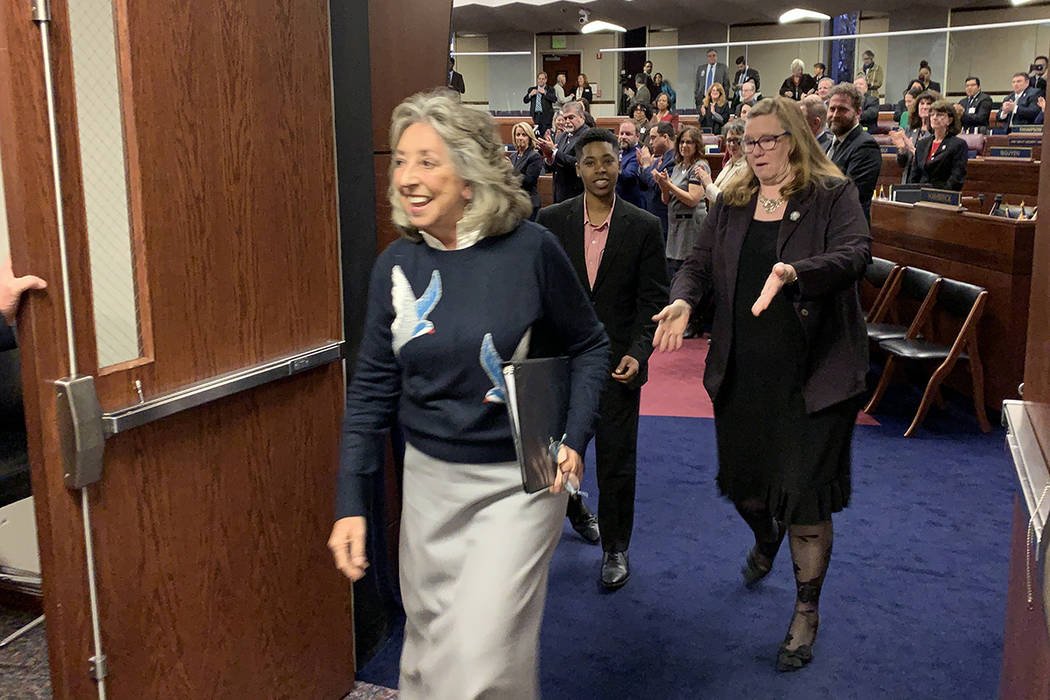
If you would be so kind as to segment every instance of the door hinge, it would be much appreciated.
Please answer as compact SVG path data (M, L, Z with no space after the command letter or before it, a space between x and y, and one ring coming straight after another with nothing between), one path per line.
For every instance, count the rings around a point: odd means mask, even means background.
M31 7L32 21L37 22L51 22L51 13L50 0L31 0Z
M89 376L61 379L56 382L57 417L64 468L64 481L67 488L78 489L100 481L102 476L105 437L103 427L102 413L93 378Z
M93 656L89 658L89 670L90 674L95 681L100 681L107 677L108 671L105 654L98 656Z

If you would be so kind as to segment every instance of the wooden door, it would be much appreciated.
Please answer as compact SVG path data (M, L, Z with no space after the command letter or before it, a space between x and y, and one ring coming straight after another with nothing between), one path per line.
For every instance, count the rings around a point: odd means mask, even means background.
M63 215L68 243L70 295L78 374L94 376L103 411L115 411L183 387L342 338L328 15L327 0L76 0L53 0L50 28ZM341 363L333 362L121 433L106 442L102 480L88 487L106 688L112 698L339 698L353 686L353 655L349 584L333 568L325 544L330 525L344 388ZM87 659L94 655L81 494L65 488L56 420L55 381L70 374L56 206L40 27L31 20L29 2L0 3L0 147L15 270L32 270L50 281L48 292L26 299L18 324L44 584L44 599L54 692L59 699L96 695ZM103 14L87 32L114 27L117 134L124 153L110 173L123 169L132 277L138 355L110 365L101 358L97 296L111 280L89 238L98 222L89 215L95 176L83 129L86 121L102 112L81 80L75 21L88 5Z
M542 59L543 70L548 74L548 84L554 86L558 73L566 73L566 91L574 90L576 85L577 77L581 71L581 54L543 54Z

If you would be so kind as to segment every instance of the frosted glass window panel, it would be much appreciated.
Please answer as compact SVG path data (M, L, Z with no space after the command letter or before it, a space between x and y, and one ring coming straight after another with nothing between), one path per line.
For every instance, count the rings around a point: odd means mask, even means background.
M141 336L136 294L120 99L115 29L112 0L78 0L69 4L69 15L84 195L90 260L98 361L100 367L132 360L141 356Z

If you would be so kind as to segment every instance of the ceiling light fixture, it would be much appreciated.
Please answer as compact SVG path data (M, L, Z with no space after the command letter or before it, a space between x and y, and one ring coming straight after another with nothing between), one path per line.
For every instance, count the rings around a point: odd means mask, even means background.
M826 21L832 19L829 15L811 10L799 8L793 8L781 14L779 18L779 23L783 24L809 20L813 20Z
M607 31L623 33L627 31L625 27L601 20L592 20L581 27L580 31L584 34L588 34Z

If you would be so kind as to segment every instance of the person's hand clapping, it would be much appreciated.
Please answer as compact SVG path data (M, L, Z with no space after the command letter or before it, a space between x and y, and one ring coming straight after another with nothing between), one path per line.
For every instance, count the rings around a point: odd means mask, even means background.
M341 518L335 522L327 545L332 553L337 568L348 578L352 581L356 581L362 578L369 565L366 557L365 540L367 528L365 517L361 516Z
M701 183L706 189L713 181L708 167L703 167L707 164L701 161L693 168L693 174Z
M774 266L764 285L759 297L752 306L752 314L757 317L768 308L773 299L780 291L784 285L792 283L797 280L797 273L792 266L778 261Z
M1040 110L1045 112L1046 102L1045 97L1041 96L1037 98L1037 103L1040 108Z
M574 449L562 444L558 452L558 469L554 482L550 488L550 493L559 495L565 488L565 480L569 478L574 488L578 489L582 482L583 470L583 462L581 456Z
M1002 103L1001 111L1005 113L1009 113L1013 111L1014 107L1014 102L1011 100L1007 100Z
M669 176L666 172L654 170L653 175L654 180L661 190L665 192L669 190L670 184L670 180Z
M18 277L14 276L11 258L9 254L0 265L0 311L9 325L14 323L22 294L29 290L41 290L47 287L46 281L34 275L29 275Z
M688 325L691 313L691 308L688 303L681 299L677 299L653 316L652 320L657 322L658 326L653 338L653 347L662 352L677 351L682 345L684 334Z
M643 145L638 149L638 160L641 167L646 168L652 164L653 160L652 154L648 147Z

